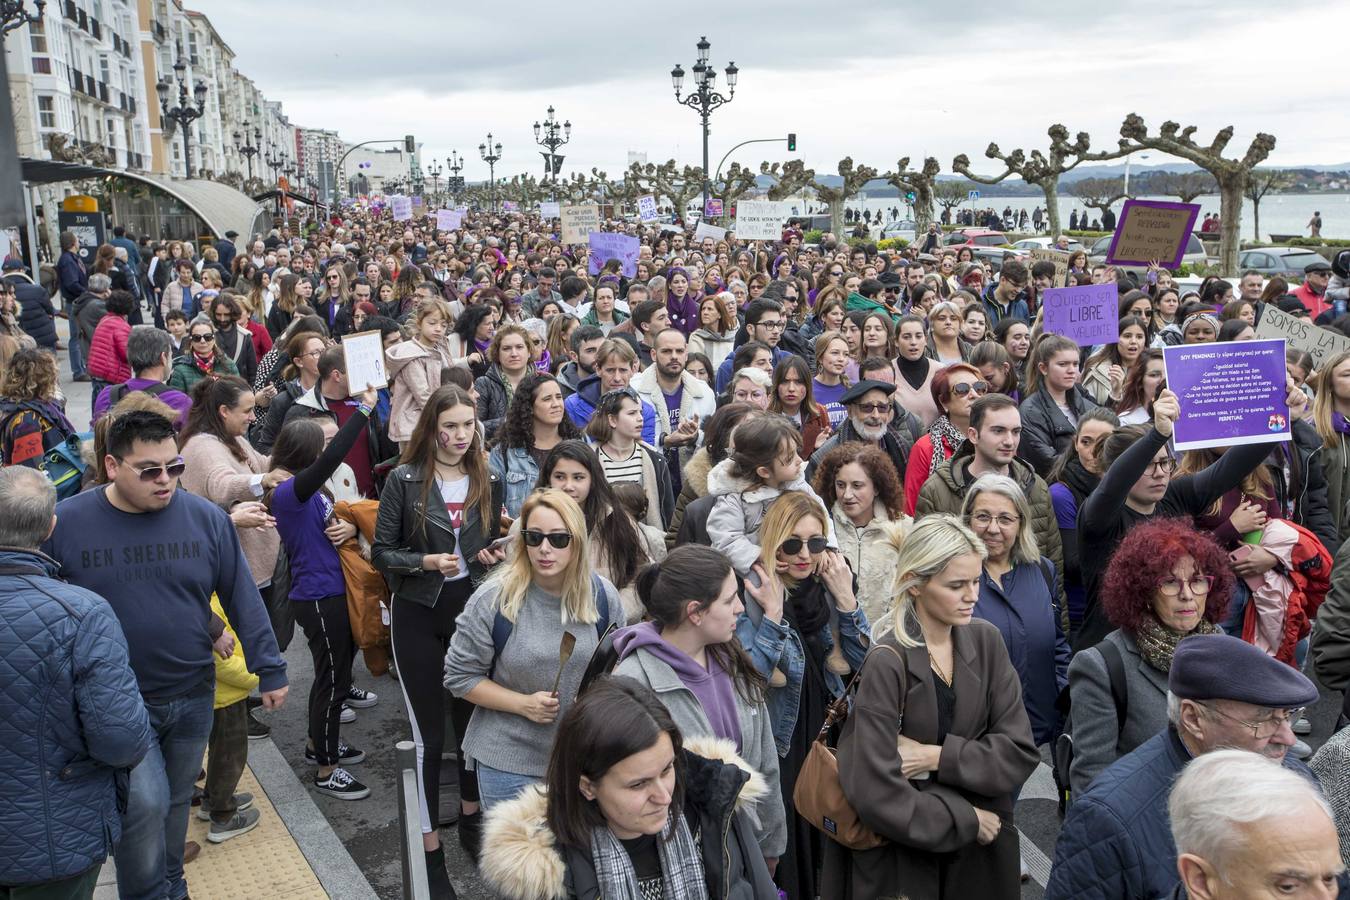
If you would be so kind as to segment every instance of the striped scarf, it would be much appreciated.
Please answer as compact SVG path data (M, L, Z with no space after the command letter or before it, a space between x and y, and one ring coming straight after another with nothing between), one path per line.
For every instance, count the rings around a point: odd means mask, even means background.
M683 814L673 810L657 843L663 876L663 900L709 900L701 857ZM591 831L591 850L601 895L608 900L641 900L633 863L624 847L607 826L598 826Z

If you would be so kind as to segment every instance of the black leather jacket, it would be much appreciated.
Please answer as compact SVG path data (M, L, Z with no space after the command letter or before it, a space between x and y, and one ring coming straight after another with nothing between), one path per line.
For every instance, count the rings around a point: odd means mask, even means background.
M1045 389L1042 387L1022 401L1020 408L1023 429L1018 456L1030 464L1043 479L1047 476L1056 459L1072 442L1075 429ZM1076 384L1066 395L1066 401L1078 417L1099 406Z
M499 536L500 517L485 525L482 521L477 503L466 507L457 547L453 528L438 489L432 485L425 507L423 503L424 475L421 465L405 464L397 467L388 478L381 496L372 552L372 564L384 575L392 593L427 607L434 606L444 583L444 577L437 571L427 571L422 568L422 558L429 554L454 553L467 564L471 579L477 584L487 571L477 560L478 553ZM502 509L503 483L494 475L490 475L492 496L491 507L495 511Z

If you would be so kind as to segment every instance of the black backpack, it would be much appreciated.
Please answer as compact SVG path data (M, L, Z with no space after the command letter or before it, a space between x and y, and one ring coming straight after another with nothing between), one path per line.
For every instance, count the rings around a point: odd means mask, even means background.
M1117 739L1123 730L1127 711L1127 698L1126 677L1123 658L1115 644L1105 639L1094 646L1102 657L1107 670L1109 686L1117 720ZM1059 735L1052 748L1052 769L1056 785L1060 816L1064 814L1070 801L1070 768L1075 753L1072 735L1066 732ZM1064 711L1067 715L1068 690L1063 693Z
M109 387L109 408L113 407L131 391L126 382ZM158 382L144 388L136 389L137 391L149 394L157 397L175 389L162 382Z

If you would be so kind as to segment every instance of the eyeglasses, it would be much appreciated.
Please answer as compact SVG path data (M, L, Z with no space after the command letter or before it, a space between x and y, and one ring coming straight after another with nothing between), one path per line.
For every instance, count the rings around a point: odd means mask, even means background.
M964 383L959 383L951 386L951 393L956 396L965 396L973 391L977 395L985 395L989 389L988 383L984 381L978 381L970 384Z
M541 546L546 539L553 548L564 549L568 547L572 539L572 535L567 532L554 532L546 533L536 530L525 530L521 532L525 545L532 548Z
M854 404L859 411L863 413L882 413L893 407L892 403L888 401L886 402L860 403Z
M171 478L177 478L185 472L186 465L182 458L178 457L175 461L166 465L153 465L140 468L131 467L138 475L140 482L151 483L157 481L164 472Z
M1194 596L1203 596L1209 593L1213 585L1214 577L1196 574L1184 582L1174 576L1168 576L1159 581L1157 588L1162 595L1170 597L1175 597L1181 594L1183 583L1188 586L1190 593Z
M762 321L758 323L756 327L761 327L773 331L780 331L784 329L786 325L786 322L780 320L776 321Z
M1274 735L1285 724L1291 725L1303 716L1306 707L1292 708L1274 711L1264 720L1253 723L1238 718L1203 701L1195 701L1201 706L1223 717L1252 730L1253 740L1264 740Z
M804 544L812 556L824 552L828 545L827 537L817 536L804 541L796 537L790 538L782 542L779 549L784 555L792 556L799 554Z
M757 390L749 392L737 390L733 396L735 401L739 402L762 401L767 397L767 393L762 390Z
M214 340L214 334L194 334L190 336L190 340L195 343L206 343Z
M1176 459L1172 457L1168 457L1161 459L1156 459L1149 464L1145 470L1145 475L1170 474L1176 470L1178 464Z
M1021 522L1021 517L1002 514L995 516L985 512L969 515L968 522L980 528L986 528L991 524L997 524L1001 531L1017 526Z

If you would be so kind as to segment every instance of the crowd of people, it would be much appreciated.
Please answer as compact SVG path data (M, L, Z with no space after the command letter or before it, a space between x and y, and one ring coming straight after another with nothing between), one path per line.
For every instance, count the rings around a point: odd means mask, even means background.
M1285 387L1294 440L1176 452L1171 441L1182 404L1165 383L1162 346L1248 340L1271 304L1342 330L1349 250L1296 287L1251 273L1184 291L1157 265L1140 276L1071 257L1069 283L1114 284L1120 292L1118 342L1089 348L1042 329L1042 296L1058 276L1053 263L1006 258L996 269L970 251L925 244L881 252L864 240L693 240L684 229L609 220L641 240L632 268L558 241L556 221L469 211L456 232L360 204L243 242L144 242L121 230L86 263L69 233L53 271L55 297L11 258L0 300L0 599L0 795L0 851L0 894L17 897L89 897L102 862L114 855L122 898L185 898L184 865L204 849L185 841L194 804L213 844L246 835L262 817L239 783L250 739L269 738L268 714L289 699L285 652L299 629L314 669L289 702L304 704L310 789L353 803L371 796L343 727L383 698L353 682L356 659L402 698L417 754L420 824L432 897L456 896L441 837L450 826L492 889L505 898L1017 898L1025 878L1013 805L1041 762L1052 768L1064 817L1047 898L1349 896L1350 728L1312 755L1305 709L1320 696L1305 667L1336 690L1350 684L1350 464L1350 351L1322 360L1290 350ZM349 379L344 338L375 332L384 348L384 384ZM829 792L870 839L844 841L818 800ZM60 383L61 356L94 414L78 422ZM440 802L446 781L458 782L458 807Z

